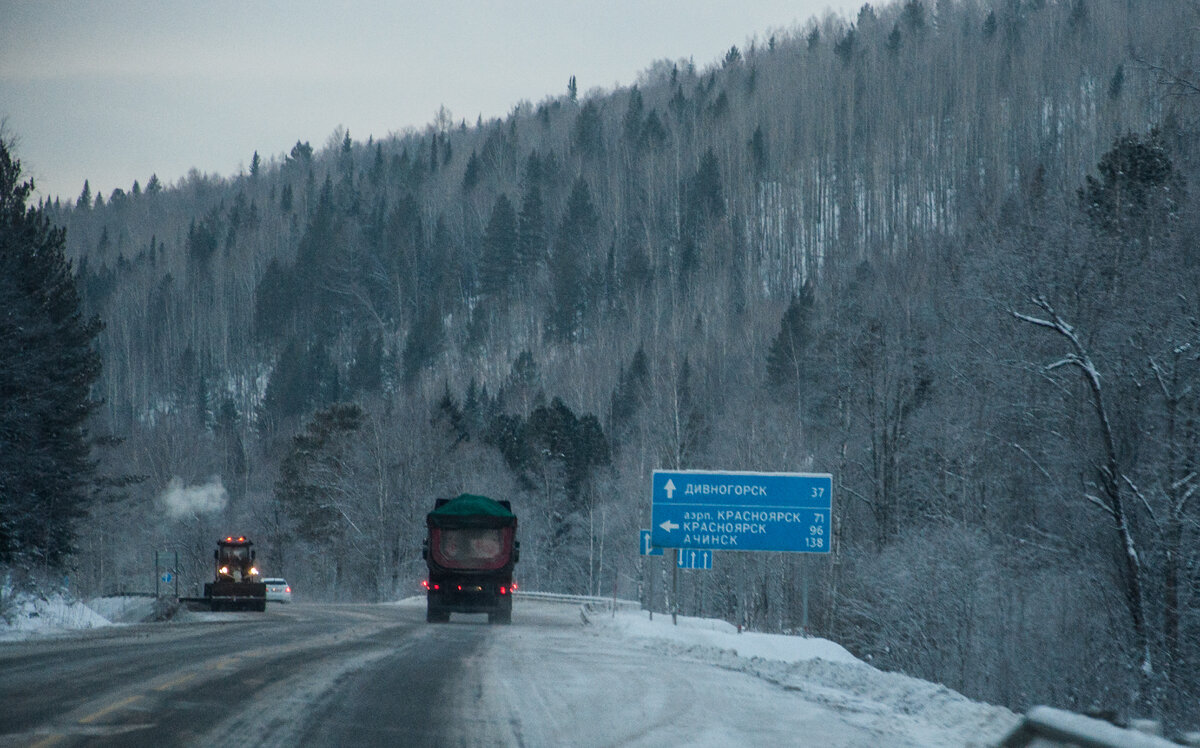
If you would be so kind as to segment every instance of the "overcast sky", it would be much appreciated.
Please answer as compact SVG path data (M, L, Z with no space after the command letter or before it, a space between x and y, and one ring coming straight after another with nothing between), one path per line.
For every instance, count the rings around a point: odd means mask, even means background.
M256 149L264 159L287 152L297 140L309 141L318 151L340 124L358 141L427 125L443 104L457 120L505 116L519 100L535 103L565 91L569 76L576 75L580 92L631 84L654 60L692 58L700 68L717 61L729 47L792 29L829 12L850 17L864 0L468 0L344 2L308 0L179 0L96 2L53 0L0 0L0 112L5 140L14 140L25 178L34 177L38 196L77 197L86 178L94 192L108 197L114 188L129 189L135 179L144 186L152 173L171 185L192 169L227 177L247 168Z

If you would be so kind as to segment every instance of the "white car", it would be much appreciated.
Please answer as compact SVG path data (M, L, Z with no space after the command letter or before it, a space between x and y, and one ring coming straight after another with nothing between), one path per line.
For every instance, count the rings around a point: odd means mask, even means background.
M270 577L268 578L263 578L262 582L266 584L266 597L267 601L272 601L288 603L292 601L292 591L290 586L284 578Z

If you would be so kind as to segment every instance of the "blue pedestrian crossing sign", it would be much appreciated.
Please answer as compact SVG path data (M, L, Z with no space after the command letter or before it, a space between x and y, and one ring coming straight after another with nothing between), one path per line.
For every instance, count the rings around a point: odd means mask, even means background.
M689 471L654 471L652 478L652 508L651 545L662 548L821 553L830 553L831 542L832 480L831 474Z

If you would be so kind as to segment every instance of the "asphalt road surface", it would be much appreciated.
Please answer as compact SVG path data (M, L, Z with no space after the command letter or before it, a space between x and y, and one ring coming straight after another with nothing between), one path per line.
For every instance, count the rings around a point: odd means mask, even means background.
M362 605L270 604L266 613L193 613L176 622L107 628L65 637L0 644L0 746L118 745L123 746L207 745L447 745L440 715L462 676L461 670L490 635L485 616L461 616L444 625L426 625L421 607Z
M988 736L1007 726L991 706L973 705L942 687L875 671L862 664L813 663L803 676L755 674L753 661L656 638L623 635L617 617L535 599L516 600L513 625L490 626L485 615L455 615L449 624L427 624L421 599L386 605L269 604L266 613L189 613L170 623L119 626L0 645L0 746L433 746L458 747L623 746L821 746L825 748L945 748L993 744Z

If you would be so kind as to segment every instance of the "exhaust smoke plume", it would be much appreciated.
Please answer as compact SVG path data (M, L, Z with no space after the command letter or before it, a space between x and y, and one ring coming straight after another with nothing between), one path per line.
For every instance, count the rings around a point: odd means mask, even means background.
M185 487L181 478L172 478L162 496L162 500L166 507L168 515L176 519L198 514L212 513L224 508L228 500L228 494L219 476L213 476L208 482L202 485Z

